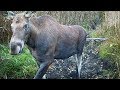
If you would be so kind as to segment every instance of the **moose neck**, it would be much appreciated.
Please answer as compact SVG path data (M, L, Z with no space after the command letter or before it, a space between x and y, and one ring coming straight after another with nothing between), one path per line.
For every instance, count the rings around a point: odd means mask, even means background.
M36 34L33 26L29 20L29 30L30 30L27 41L26 43L29 47L34 49L35 47L35 42Z

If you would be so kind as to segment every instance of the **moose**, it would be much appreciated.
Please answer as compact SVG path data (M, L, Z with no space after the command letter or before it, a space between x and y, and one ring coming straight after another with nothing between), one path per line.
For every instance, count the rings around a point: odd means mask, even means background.
M30 11L26 11L19 13L15 14L14 12L10 11L8 11L10 21L11 20L12 20L11 27L12 32L12 36L9 44L10 50L10 54L13 55L21 54L25 44L27 45L30 52L36 60L37 64L39 68L34 78L32 79L42 79L43 77L46 73L49 68L49 67L54 61L54 59L60 60L61 59L65 60L71 56L76 55L77 65L76 63L77 67L78 76L80 79L80 74L81 56L83 51L84 45L86 41L86 35L87 35L84 28L82 26L76 25L65 25L61 24L55 19L51 16L49 15L37 16L33 16L34 12Z

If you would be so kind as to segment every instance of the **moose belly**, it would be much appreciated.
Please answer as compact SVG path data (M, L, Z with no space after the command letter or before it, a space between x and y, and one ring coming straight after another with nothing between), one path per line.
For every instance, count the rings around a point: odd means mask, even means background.
M77 53L77 50L76 45L72 45L74 44L70 45L62 44L60 45L56 48L55 53L54 59L66 59L73 55Z

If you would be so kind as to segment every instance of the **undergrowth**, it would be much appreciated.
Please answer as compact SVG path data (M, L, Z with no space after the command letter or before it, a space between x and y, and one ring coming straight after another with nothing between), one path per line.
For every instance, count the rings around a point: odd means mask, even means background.
M33 78L37 70L37 65L34 59L31 55L28 49L25 47L22 54L20 55L10 55L8 45L2 44L0 44L0 78L7 79L29 79Z
M103 76L107 75L108 78L120 78L120 28L119 24L113 25L108 27L105 23L100 29L99 27L97 31L92 33L91 36L94 37L98 37L107 38L107 40L102 42L100 46L99 44L99 54L101 58L105 61L105 60L109 62L112 66L106 69L103 69Z

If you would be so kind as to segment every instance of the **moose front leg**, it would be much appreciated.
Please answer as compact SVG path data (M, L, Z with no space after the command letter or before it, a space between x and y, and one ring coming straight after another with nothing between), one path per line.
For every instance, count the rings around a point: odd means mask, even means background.
M34 78L35 79L42 79L42 78L46 72L48 68L52 63L52 61L46 61L41 63L39 68Z
M41 62L37 61L36 60L38 68L40 68L40 63ZM42 78L42 79L46 79L46 73Z

